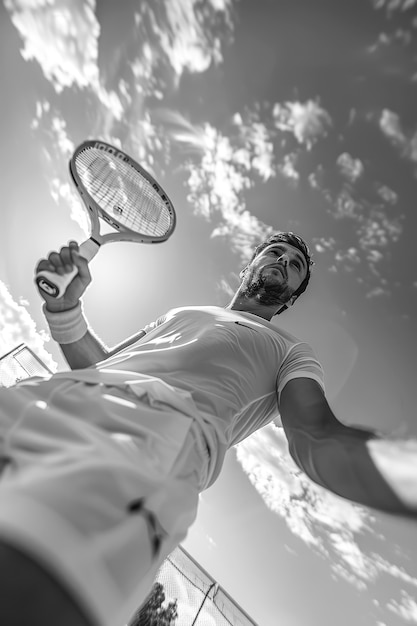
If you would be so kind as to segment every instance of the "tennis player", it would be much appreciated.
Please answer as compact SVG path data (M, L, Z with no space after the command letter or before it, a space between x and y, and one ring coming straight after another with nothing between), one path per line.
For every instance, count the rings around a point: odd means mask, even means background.
M416 473L409 463L407 472L396 463L394 444L369 431L344 425L334 415L325 397L322 368L310 346L271 323L272 318L293 304L308 286L312 263L306 243L293 233L278 232L260 244L241 274L241 285L228 306L194 306L174 308L111 351L91 331L83 314L81 298L91 280L88 264L80 255L74 241L40 261L36 270L46 269L62 274L77 266L78 274L58 301L43 293L45 315L53 337L60 345L71 370L55 374L47 379L30 379L0 393L3 472L0 493L0 623L15 626L123 626L146 597L162 560L184 539L196 516L199 493L214 483L221 470L226 450L273 420L281 419L293 459L314 482L347 499L393 514L417 517Z

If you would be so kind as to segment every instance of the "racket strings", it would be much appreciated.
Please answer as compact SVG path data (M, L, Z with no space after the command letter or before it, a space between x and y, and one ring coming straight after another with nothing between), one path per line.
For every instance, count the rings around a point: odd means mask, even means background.
M150 182L128 163L122 161L110 153L106 153L96 148L88 148L77 155L75 166L81 180L90 195L99 206L112 218L128 229L145 235L156 236L164 236L170 229L172 218L164 200L152 186Z

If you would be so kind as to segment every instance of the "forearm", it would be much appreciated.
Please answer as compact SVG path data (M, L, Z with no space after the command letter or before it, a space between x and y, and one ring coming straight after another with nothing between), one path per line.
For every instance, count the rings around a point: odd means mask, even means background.
M89 367L112 356L137 341L145 335L145 331L141 330L128 338L111 349L107 348L104 344L94 333L88 325L82 311L81 302L77 306L66 311L50 311L45 307L43 309L50 328L52 336L60 346L66 360L72 369L80 369Z
M120 351L136 342L146 334L144 330L141 330L110 349L106 347L96 335L89 329L86 334L78 341L70 344L59 344L71 369L77 369L91 366L99 362L116 354Z
M291 456L300 468L315 482L338 495L361 504L387 512L406 516L417 517L417 502L405 500L396 480L381 471L381 464L376 464L369 450L380 440L375 434L369 431L347 427L338 422L334 422L323 429L291 429L287 434ZM417 485L417 472L412 470L414 466L410 465L408 475L409 480L414 473L414 490ZM394 442L384 442L388 445L394 446Z
M68 364L72 370L77 369L81 369L89 367L107 358L109 351L93 333L90 329L82 338L72 343L59 344L65 358Z
M80 369L89 367L105 359L109 355L109 351L105 345L97 338L89 327L87 322L83 314L81 302L79 302L77 306L67 310L61 311L51 311L44 305L43 310L51 332L52 338L59 344L64 355L71 369Z

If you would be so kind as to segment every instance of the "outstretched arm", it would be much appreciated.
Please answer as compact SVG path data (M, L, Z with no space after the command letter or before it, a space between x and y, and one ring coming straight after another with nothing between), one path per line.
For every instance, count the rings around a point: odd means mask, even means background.
M315 482L338 495L361 504L394 514L409 516L417 518L417 455L414 451L414 471L411 463L408 469L408 475L404 477L404 467L399 471L390 470L388 464L384 463L384 450L378 448L381 444L391 451L391 458L395 452L397 443L381 439L376 433L363 429L346 426L337 420L327 401L323 391L317 381L307 378L297 378L289 381L282 390L280 398L280 410L282 422L289 445L290 454L298 466ZM405 490L404 479L408 482ZM410 493L410 480L413 485Z
M73 369L81 369L89 367L111 356L140 338L146 333L142 330L112 349L107 348L88 326L82 315L81 304L81 298L91 282L91 276L87 262L78 252L79 248L77 242L70 242L68 246L63 246L59 252L51 252L47 259L42 259L36 267L36 271L43 270L51 271L61 274L71 271L74 266L79 270L61 298L55 299L39 289L40 294L45 301L44 312L54 337L58 342L69 366Z

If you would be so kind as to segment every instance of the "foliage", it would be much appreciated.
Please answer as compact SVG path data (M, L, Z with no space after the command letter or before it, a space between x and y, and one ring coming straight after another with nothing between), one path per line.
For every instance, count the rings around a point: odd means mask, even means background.
M129 626L174 626L178 616L177 609L177 600L168 603L166 607L162 606L165 600L165 595L163 586L160 582L155 582L151 592L142 606L139 608L130 621Z

